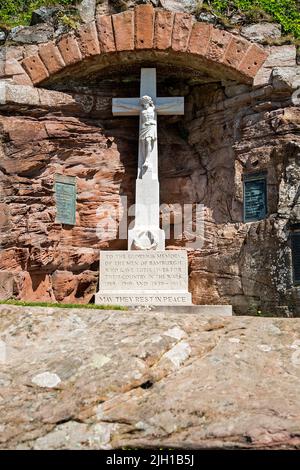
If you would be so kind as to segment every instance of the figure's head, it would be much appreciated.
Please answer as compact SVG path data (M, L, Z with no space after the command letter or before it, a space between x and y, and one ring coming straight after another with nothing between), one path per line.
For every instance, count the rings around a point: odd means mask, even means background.
M154 104L152 98L149 96L146 95L141 98L140 97L140 102L141 106L147 109L150 106L152 106L153 108Z

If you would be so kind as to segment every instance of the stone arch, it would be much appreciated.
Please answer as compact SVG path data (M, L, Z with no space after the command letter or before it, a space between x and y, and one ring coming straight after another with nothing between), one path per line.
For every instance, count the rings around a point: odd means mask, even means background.
M95 21L82 26L76 31L63 36L55 42L50 42L40 45L37 53L22 60L22 66L34 86L44 86L65 76L83 73L87 70L100 70L117 64L147 61L154 62L165 62L187 67L196 70L205 70L209 73L218 77L231 79L251 84L258 71L266 59L268 54L265 50L242 37L214 27L206 23L196 22L193 16L185 13L175 13L160 9L154 9L150 4L136 6L134 10L112 15L104 15L97 17Z

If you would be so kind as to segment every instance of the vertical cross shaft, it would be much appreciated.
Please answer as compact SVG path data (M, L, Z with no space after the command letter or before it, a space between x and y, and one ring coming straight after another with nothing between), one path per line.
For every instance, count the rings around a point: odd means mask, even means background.
M157 98L156 87L156 68L151 68L147 69L141 68L140 98L119 98L113 99L113 114L118 116L139 115L139 142L138 173L136 183L136 194L135 217L134 228L130 229L128 233L128 249L155 249L164 250L165 244L165 239L164 232L159 227L159 193L158 170L157 124L157 114L167 115L178 114L184 114L184 98L179 97L161 98Z

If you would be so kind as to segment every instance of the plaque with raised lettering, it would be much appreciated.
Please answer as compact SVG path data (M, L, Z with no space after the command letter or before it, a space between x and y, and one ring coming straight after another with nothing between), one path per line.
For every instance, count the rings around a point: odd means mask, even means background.
M299 229L291 232L291 241L293 266L294 280L295 284L300 284L300 231Z
M55 175L55 189L56 211L57 209L55 222L68 225L75 225L76 213L76 179L75 177L60 175Z
M245 222L260 220L266 217L267 209L267 196L266 177L259 177L257 178L250 178L245 180L244 185L244 216Z

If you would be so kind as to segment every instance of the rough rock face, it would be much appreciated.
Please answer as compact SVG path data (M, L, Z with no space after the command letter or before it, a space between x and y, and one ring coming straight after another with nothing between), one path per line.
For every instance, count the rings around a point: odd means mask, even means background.
M274 23L262 23L260 24L253 24L245 26L241 28L241 34L247 38L253 41L264 43L268 40L276 39L281 37L281 25Z
M300 320L292 319L240 317L222 318L175 314L29 308L0 306L0 385L0 449L105 449L125 447L219 448L300 449L299 393L300 371Z
M50 24L37 24L29 27L19 26L12 29L8 35L8 41L12 41L17 44L21 44L44 43L52 39L54 34L54 27Z
M73 36L63 37L55 44L8 46L0 48L0 137L0 212L1 234L0 269L3 273L2 297L13 295L25 299L90 302L97 287L99 249L126 249L126 240L118 239L118 226L108 231L109 237L99 235L104 228L110 228L113 210L120 207L121 196L127 196L128 207L133 203L137 163L138 120L134 118L116 118L111 115L111 98L139 96L139 75L141 66L157 66L158 96L185 96L185 113L183 117L159 117L159 169L162 204L176 213L178 205L197 203L204 205L205 224L204 243L199 250L188 243L194 237L190 228L185 229L181 240L175 239L173 229L179 229L174 216L167 246L171 248L184 246L189 250L190 284L194 302L198 304L232 304L236 313L272 312L281 315L298 315L300 311L299 288L293 285L289 225L300 222L298 202L300 114L297 95L300 79L294 46L265 47L269 56L259 71L261 50L244 39L200 23L192 28L193 20L187 14L158 10L155 17L155 39L143 25L153 24L154 14L149 3L134 19L135 12L120 13L113 21L126 27L113 34L110 18L102 17L97 21L99 45L95 23L85 26ZM263 221L244 224L243 219L243 174L261 171L268 171L268 217ZM54 177L56 173L77 177L76 225L72 227L55 223ZM233 72L253 74L254 85L236 80L229 74ZM193 59L205 55L203 66L195 70ZM144 32L147 44L141 45L142 36L134 36L133 27ZM159 28L161 18L170 20L171 28ZM40 87L32 87L33 72ZM116 218L118 223L125 213L121 211ZM199 43L199 33L207 39ZM101 59L107 67L99 69Z

